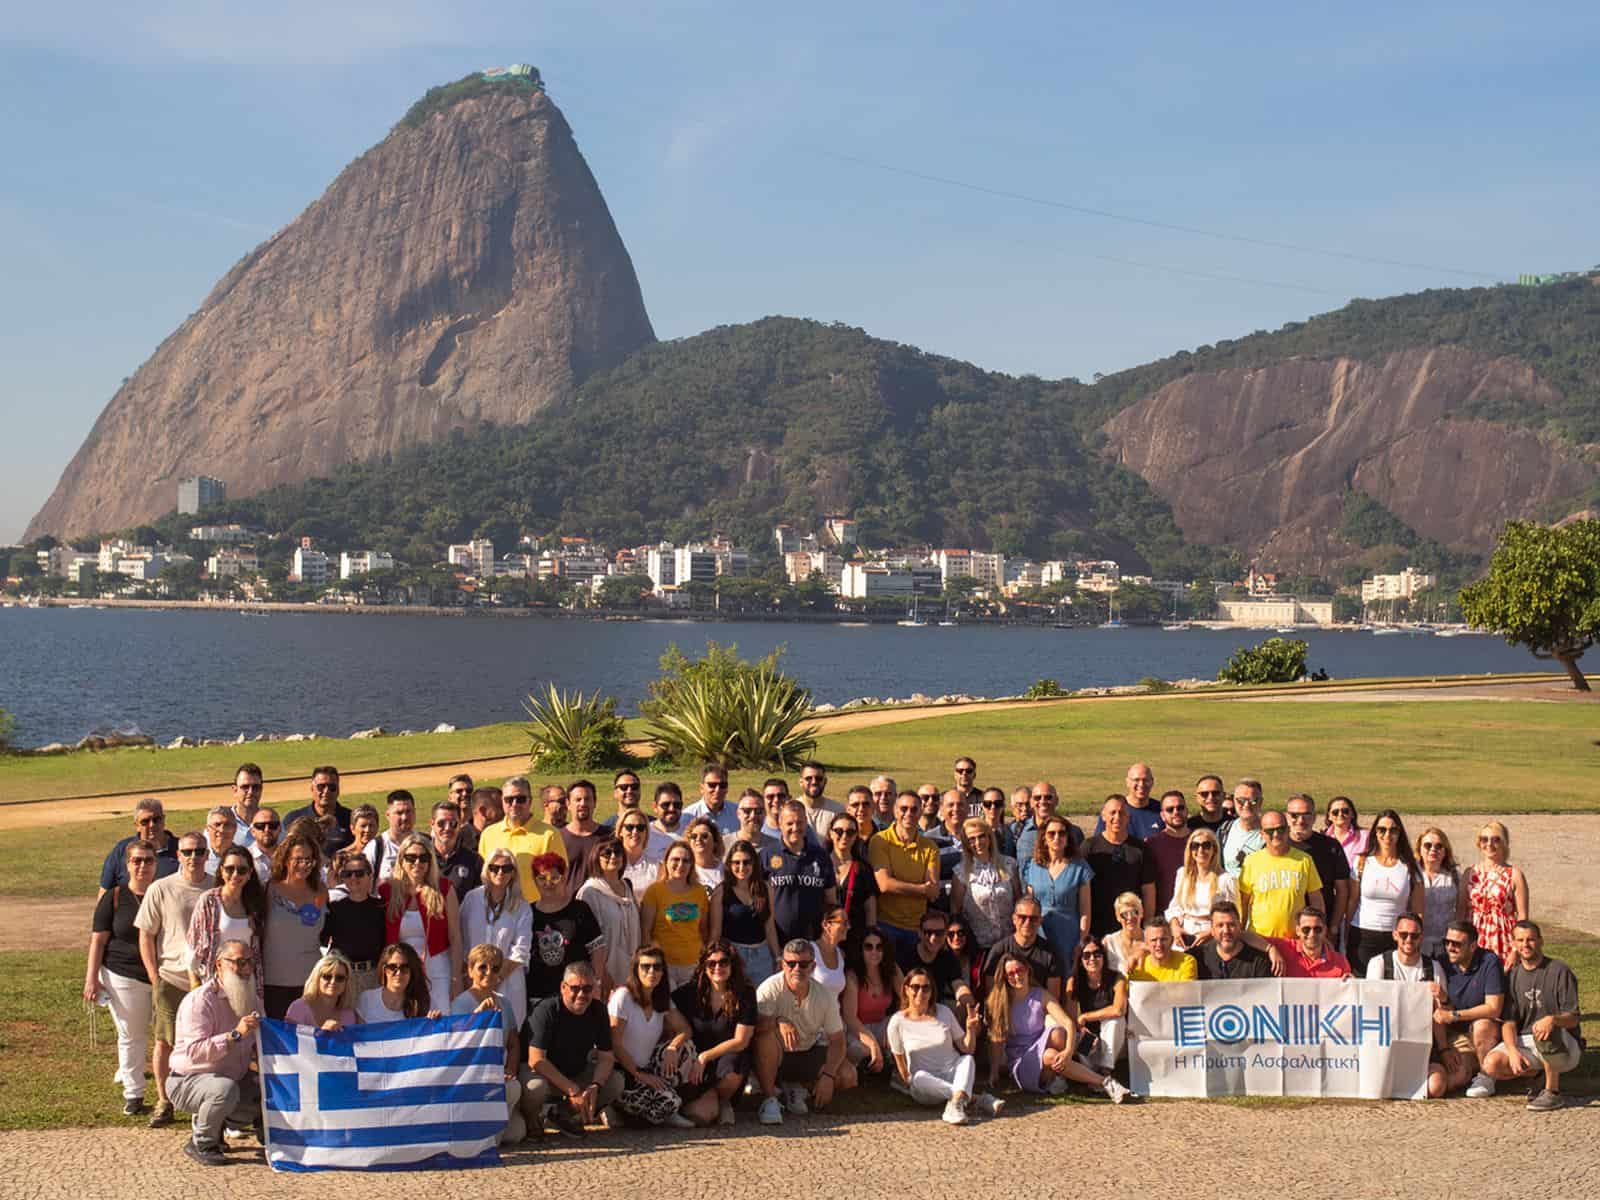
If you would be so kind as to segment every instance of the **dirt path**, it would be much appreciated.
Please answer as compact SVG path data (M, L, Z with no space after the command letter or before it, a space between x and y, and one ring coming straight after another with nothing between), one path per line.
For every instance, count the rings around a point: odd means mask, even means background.
M668 1177L674 1193L693 1198L722 1196L782 1178L785 1197L867 1196L890 1200L913 1196L1038 1194L1067 1176L1078 1195L1193 1200L1196 1176L1172 1165L1192 1160L1201 1136L1205 1147L1204 1191L1244 1192L1247 1181L1269 1178L1275 1199L1343 1195L1400 1200L1542 1196L1552 1200L1587 1200L1600 1167L1592 1107L1530 1115L1518 1095L1482 1101L1286 1105L1263 1108L1181 1101L1119 1107L1094 1102L1054 1107L1019 1104L1014 1113L964 1128L944 1126L933 1110L854 1117L791 1117L776 1131L743 1116L731 1131L593 1131L581 1144L549 1136L504 1155L502 1169L428 1173L422 1186L431 1200L469 1200L524 1191L542 1196L635 1197L658 1192ZM68 1200L97 1195L114 1179L117 1194L183 1197L225 1193L233 1200L293 1200L361 1191L360 1176L273 1174L250 1143L231 1153L229 1168L207 1170L189 1162L179 1153L185 1131L133 1128L0 1134L0 1192L14 1200ZM1043 1149L1043 1155L1018 1157L1025 1145Z

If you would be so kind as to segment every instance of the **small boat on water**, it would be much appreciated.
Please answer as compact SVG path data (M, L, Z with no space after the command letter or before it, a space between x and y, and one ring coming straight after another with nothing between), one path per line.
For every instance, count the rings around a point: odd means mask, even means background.
M1195 626L1191 623L1186 621L1182 621L1163 625L1162 630L1168 632L1180 632L1192 630Z
M906 618L896 621L897 625L902 627L919 628L927 627L928 622L919 618L917 611L917 602L914 596L912 606Z

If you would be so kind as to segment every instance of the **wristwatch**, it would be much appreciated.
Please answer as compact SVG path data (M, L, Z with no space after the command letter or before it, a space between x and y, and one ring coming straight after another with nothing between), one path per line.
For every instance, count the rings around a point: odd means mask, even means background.
M236 1043L241 1040L241 1036L237 1029L233 1029L228 1032L228 1037L231 1042Z

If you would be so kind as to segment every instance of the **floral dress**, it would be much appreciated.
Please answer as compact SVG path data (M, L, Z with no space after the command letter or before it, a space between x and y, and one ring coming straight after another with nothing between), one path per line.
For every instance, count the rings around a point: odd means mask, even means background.
M1512 932L1516 919L1516 903L1513 885L1513 869L1509 866L1479 866L1473 868L1469 894L1471 919L1478 932L1480 947L1494 952L1504 965L1512 962Z

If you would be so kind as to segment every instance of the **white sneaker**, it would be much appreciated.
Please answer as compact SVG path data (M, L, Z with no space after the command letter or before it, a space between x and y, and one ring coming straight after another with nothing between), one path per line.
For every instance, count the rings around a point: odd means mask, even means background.
M951 1098L943 1109L942 1120L946 1123L953 1125L966 1125L970 1120L965 1103L961 1099Z
M783 1124L783 1116L782 1107L777 1096L769 1096L763 1100L758 1113L758 1120L760 1124L772 1126Z
M1480 1072L1475 1074L1465 1091L1466 1097L1476 1099L1487 1098L1495 1095L1496 1081L1485 1073Z
M600 1125L609 1130L619 1130L625 1128L625 1122L620 1113L613 1107L608 1105L599 1113Z
M694 1122L680 1112L669 1115L664 1122L667 1126L682 1129L694 1128Z
M783 1090L783 1106L789 1113L799 1116L807 1115L810 1111L806 1100L807 1094L806 1089L799 1087L790 1087Z
M1121 1084L1113 1077L1107 1076L1103 1084L1102 1088L1114 1104L1124 1104L1131 1094L1130 1089Z
M1005 1109L1006 1105L1005 1101L990 1094L980 1094L974 1097L973 1102L980 1114L986 1117L994 1117L1000 1115Z
M731 1100L722 1100L719 1106L718 1123L723 1126L731 1126L735 1124L735 1115Z

